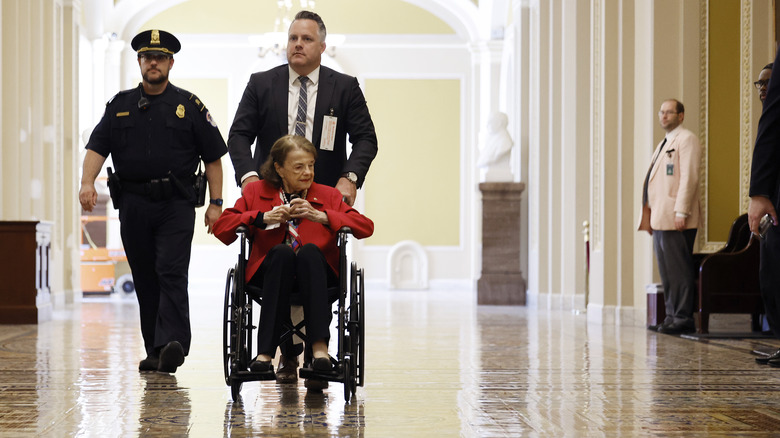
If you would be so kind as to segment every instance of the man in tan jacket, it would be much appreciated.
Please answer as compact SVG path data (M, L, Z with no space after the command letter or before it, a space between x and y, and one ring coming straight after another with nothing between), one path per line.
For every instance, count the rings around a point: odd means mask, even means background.
M639 230L645 230L653 236L654 247L664 291L666 318L657 329L659 333L676 334L693 332L695 328L693 317L695 294L695 271L692 258L693 247L700 216L699 195L699 174L701 150L697 137L690 131L681 127L684 117L684 105L673 98L663 102L658 114L661 127L666 131L666 135L656 149L643 186L643 210Z

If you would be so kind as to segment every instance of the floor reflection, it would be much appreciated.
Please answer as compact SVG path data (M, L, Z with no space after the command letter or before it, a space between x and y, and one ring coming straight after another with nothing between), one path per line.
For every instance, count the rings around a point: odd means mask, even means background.
M0 326L0 436L21 437L93 436L98 437L237 437L256 436L425 437L606 436L769 435L780 430L780 370L754 364L751 350L780 347L779 342L765 339L714 339L698 341L648 332L644 327L588 325L586 314L519 307L476 307L474 291L462 290L413 292L370 289L366 302L366 384L349 404L344 402L342 384L332 382L324 392L308 392L302 382L282 386L269 381L244 383L239 402L233 402L222 371L222 294L195 290L190 300L194 343L185 363L175 375L137 372L137 363L144 355L135 302L127 300L89 300L42 325Z
M191 425L191 414L192 408L188 390L179 386L176 375L152 372L139 373L144 384L140 401L140 411L138 417L138 436L160 435L181 437L187 435Z
M284 436L317 435L347 437L362 437L365 425L365 421L362 402L357 401L347 404L327 392L308 391L301 386L290 384L280 385L265 382L244 384L261 386L258 391L248 391L236 402L228 401L225 406L224 437L240 437L258 434L265 436L280 434Z

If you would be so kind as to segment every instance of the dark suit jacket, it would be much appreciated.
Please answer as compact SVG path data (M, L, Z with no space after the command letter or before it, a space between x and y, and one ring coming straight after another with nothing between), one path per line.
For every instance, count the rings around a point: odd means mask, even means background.
M756 141L753 153L749 194L751 196L761 195L770 198L776 210L780 211L780 191L778 186L780 182L780 69L779 64L775 64L770 80L766 100L765 98L762 114L759 121ZM774 63L780 62L780 52L779 50Z
M265 180L248 184L242 197L238 199L234 207L226 209L214 225L214 235L225 244L231 244L237 237L235 231L239 225L248 225L251 231L252 247L247 265L246 278L250 280L259 268L268 252L277 244L283 243L287 230L287 223L272 229L262 229L253 225L260 212L267 212L282 204L278 189ZM368 237L373 234L374 225L372 221L344 202L341 193L334 188L313 183L307 192L307 199L314 208L327 214L329 222L328 226L305 219L301 220L298 231L302 244L313 243L321 249L333 271L339 273L339 253L336 240L338 230L344 226L350 227L354 237L359 239Z
M315 182L333 187L344 172L355 172L358 177L358 188L362 185L371 163L377 152L377 139L374 126L363 94L356 78L339 73L321 65L312 136L312 142L319 151L315 166ZM267 71L252 74L239 104L228 138L228 148L236 174L236 180L239 185L241 177L250 171L257 171L268 155L274 142L288 133L288 109L289 67L285 64ZM325 151L319 148L324 116L332 114L337 120L334 151ZM352 145L352 151L348 159L346 148L347 134ZM258 143L253 157L250 148L256 138Z

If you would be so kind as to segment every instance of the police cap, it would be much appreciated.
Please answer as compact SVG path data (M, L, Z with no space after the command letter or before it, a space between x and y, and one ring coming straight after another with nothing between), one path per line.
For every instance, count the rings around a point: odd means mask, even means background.
M139 55L148 53L155 54L162 54L171 56L179 51L181 47L179 40L173 35L165 31L153 29L141 32L132 39L131 46Z

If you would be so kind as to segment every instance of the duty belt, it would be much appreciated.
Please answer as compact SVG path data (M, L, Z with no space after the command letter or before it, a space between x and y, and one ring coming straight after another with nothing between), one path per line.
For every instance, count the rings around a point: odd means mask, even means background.
M182 193L181 189L174 180L175 178L182 182L186 187L191 187L193 176L181 177L170 176L162 178L143 181L136 181L121 179L121 185L122 191L139 195L148 196L154 201L171 199L177 195L187 200L193 195L189 193Z

